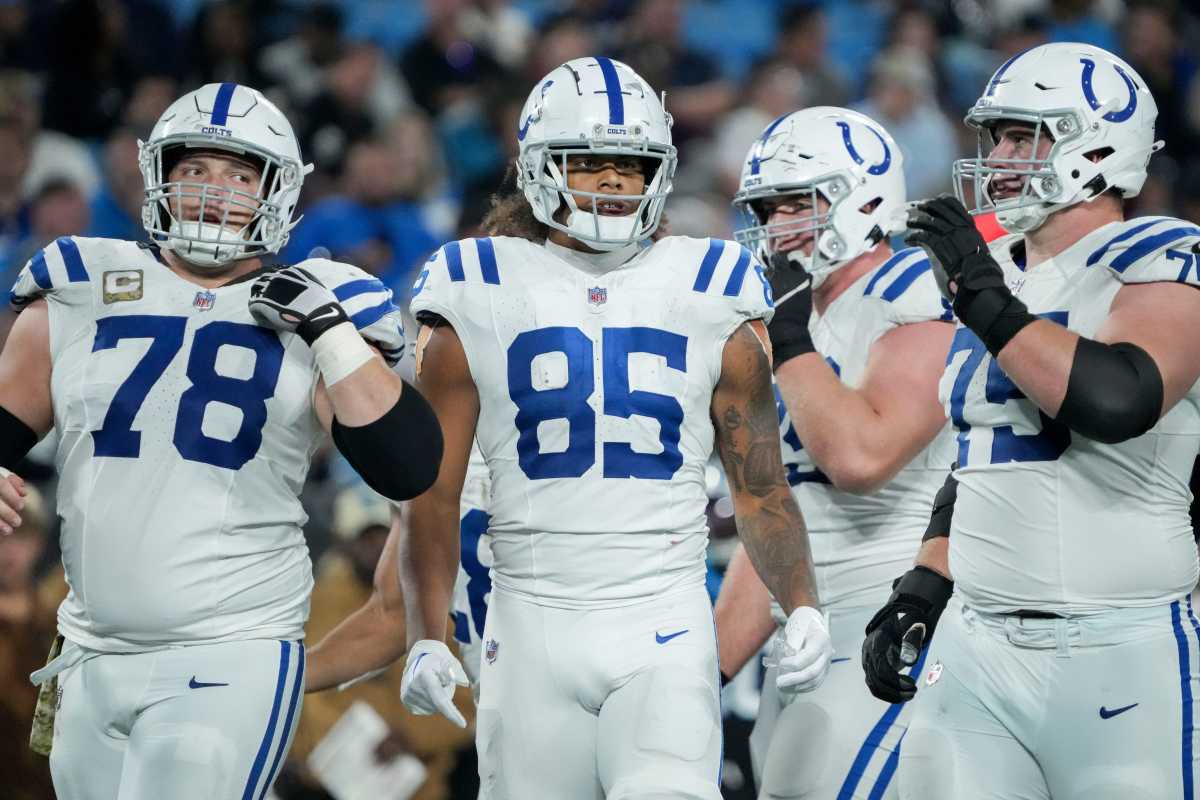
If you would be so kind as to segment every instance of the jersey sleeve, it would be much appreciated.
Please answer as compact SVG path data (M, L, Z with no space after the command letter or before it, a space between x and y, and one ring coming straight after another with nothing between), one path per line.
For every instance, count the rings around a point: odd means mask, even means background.
M480 297L471 298L470 293L478 291L480 286L499 286L501 282L495 243L491 238L457 240L449 243L432 253L413 286L411 306L412 313L420 319L423 314L433 314L444 318L461 336L465 335L467 319L463 315L468 314L467 305Z
M769 322L773 314L774 304L765 270L755 257L744 247L734 242L717 239L703 240L686 240L689 246L677 256L690 267L684 274L685 280L689 281L692 291L719 302L729 315L729 333L744 321L759 319Z
M1093 269L1102 266L1113 272L1122 283L1180 282L1200 287L1200 225L1170 217L1150 217L1130 220L1114 230L1111 236L1087 256L1086 268Z
M93 298L93 277L86 263L85 255L89 248L89 240L72 237L61 237L38 252L29 260L20 272L9 294L9 302L12 309L18 313L36 299L43 298L64 306L90 306ZM137 282L140 291L140 276Z
M402 311L394 304L392 293L381 281L355 266L323 259L309 259L297 265L315 274L333 293L361 335L378 348L389 366L395 367L403 357L405 346Z
M864 289L864 295L876 299L884 304L884 314L894 325L899 325L929 321L953 321L953 313L949 303L941 294L927 256L921 248L908 248L898 252L875 271Z

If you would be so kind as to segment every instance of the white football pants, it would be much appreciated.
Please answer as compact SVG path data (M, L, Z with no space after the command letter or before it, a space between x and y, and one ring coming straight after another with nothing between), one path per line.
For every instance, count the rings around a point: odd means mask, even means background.
M803 798L807 800L890 799L897 797L895 775L899 758L899 742L903 737L911 715L906 704L891 705L873 697L867 688L861 663L861 651L865 626L878 608L863 607L844 609L832 608L829 613L834 655L826 680L815 691L799 694L785 706L775 685L776 669L766 671L758 715L750 741L752 760L760 800ZM918 674L921 661L909 673Z
M901 798L916 800L1048 800L1193 800L1200 763L1194 738L1195 702L1199 691L1200 626L1188 597L1167 605L1141 609L1117 609L1092 616L1067 619L1029 619L977 612L955 598L941 618L915 698L913 719L900 756L899 782Z
M218 644L181 647L145 653L96 655L59 673L59 705L55 720L50 764L55 790L60 800L262 800L285 758L300 712L303 695L304 647L299 641L251 640Z
M485 628L477 731L482 797L492 800L718 800L722 744L718 670L712 606L704 585L699 585L665 596L623 607L582 610L541 606L493 587Z

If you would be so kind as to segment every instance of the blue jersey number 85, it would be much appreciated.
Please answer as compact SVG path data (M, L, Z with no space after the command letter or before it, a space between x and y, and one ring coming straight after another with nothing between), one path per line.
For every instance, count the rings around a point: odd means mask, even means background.
M597 386L593 360L595 344L581 329L570 327L547 327L519 334L508 349L509 396L517 407L518 451L520 467L530 479L579 477L592 467L596 459L596 413L588 403ZM627 419L633 416L651 417L659 422L662 453L638 453L626 442L605 442L603 449L603 477L669 480L683 464L679 444L684 412L677 398L630 388L629 359L631 353L645 353L663 357L668 368L685 372L687 337L664 330L645 327L603 328L602 350L603 414ZM532 383L532 362L537 356L558 352L566 356L568 379L563 387L536 390ZM566 419L569 428L568 445L564 452L542 453L538 438L538 425L544 421Z

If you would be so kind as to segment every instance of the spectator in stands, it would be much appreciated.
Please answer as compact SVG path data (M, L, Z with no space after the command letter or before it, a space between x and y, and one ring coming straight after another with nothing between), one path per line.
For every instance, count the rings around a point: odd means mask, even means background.
M465 9L462 23L464 32L475 42L483 46L507 69L515 72L521 68L529 52L534 31L525 13L515 7L507 0L478 0Z
M674 119L673 140L676 146L685 147L690 138L711 132L715 120L733 106L736 98L734 84L721 74L716 61L690 48L683 39L682 0L639 0L626 24L622 44L617 55L653 86L665 91L670 98L667 106Z
M103 150L104 180L102 188L92 200L91 209L91 224L87 234L91 236L139 241L146 237L141 221L141 212L144 196L144 184L138 161L138 138L130 128L118 128L108 139Z
M463 102L478 102L480 86L487 80L503 80L502 67L486 46L472 42L462 22L470 0L426 0L425 7L428 20L425 30L405 51L401 59L401 69L412 90L413 98L417 105L434 115Z
M78 186L66 179L54 179L46 182L32 201L30 209L31 228L29 237L23 244L19 259L22 264L47 245L60 237L79 235L90 228L90 211L88 201L83 192Z
M30 162L30 139L28 130L22 120L12 116L0 116L0 151L5 155L0 160L0 286L11 286L23 262L18 261L21 245L30 235L30 209L23 191L23 181Z
M600 49L594 26L589 25L582 17L567 13L552 17L544 22L538 33L538 45L527 53L524 69L528 84L534 83L559 65L572 59L596 54ZM512 136L503 136L506 142Z
M924 54L913 49L897 48L883 53L872 65L868 99L854 108L881 123L892 135L904 155L907 190L909 198L928 198L949 189L952 163L959 151L957 135L949 120L936 104L934 95L935 87L932 69Z
M164 74L152 74L143 77L135 83L132 94L125 108L122 118L123 124L137 133L143 138L147 138L155 123L166 109L179 95L178 82L171 76Z
M1195 48L1186 48L1180 34L1184 32L1182 16L1173 8L1162 2L1139 2L1130 8L1123 28L1125 53L1129 62L1140 74L1158 103L1159 113L1156 123L1156 137L1166 141L1166 154L1177 158L1192 157L1200 147L1200 117L1193 113L1192 101L1200 98L1200 81L1195 80L1200 64Z
M291 107L300 108L312 102L323 91L325 71L344 53L346 43L343 37L344 16L340 6L330 2L316 2L302 12L295 31L290 37L266 46L258 58L259 68L267 82L282 90Z
M804 79L810 104L841 106L849 101L849 90L846 78L833 66L828 57L828 31L825 13L817 3L791 5L781 12L778 23L779 34L776 40L774 56L798 69Z
M45 800L54 796L47 759L30 751L28 741L38 689L29 682L29 674L43 665L56 633L56 608L67 592L61 569L54 569L42 583L36 578L35 569L46 543L48 521L41 495L34 487L27 486L26 504L21 513L23 522L10 536L0 536L0 750L5 800Z
M383 280L400 297L406 297L412 282L411 271L446 239L435 235L426 220L422 203L431 198L423 193L438 186L436 147L427 125L397 122L390 138L381 137L357 143L350 150L340 184L341 192L309 207L282 254L282 260L292 263L317 254L353 263ZM404 140L407 136L416 137L410 144Z
M327 175L339 174L351 146L379 133L409 105L409 97L403 79L378 48L368 43L358 43L342 48L341 55L324 69L323 88L301 111L301 151Z
M259 29L244 3L231 0L223 0L202 6L192 26L187 58L184 67L185 84L191 88L214 82L236 82L260 88L262 83L255 56L256 44L255 37Z

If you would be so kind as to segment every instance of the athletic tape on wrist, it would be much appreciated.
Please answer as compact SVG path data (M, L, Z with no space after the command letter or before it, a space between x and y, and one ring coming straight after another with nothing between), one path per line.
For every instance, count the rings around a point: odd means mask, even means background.
M347 321L333 327L317 338L312 347L315 359L327 387L334 385L348 376L369 361L375 354L353 325Z

